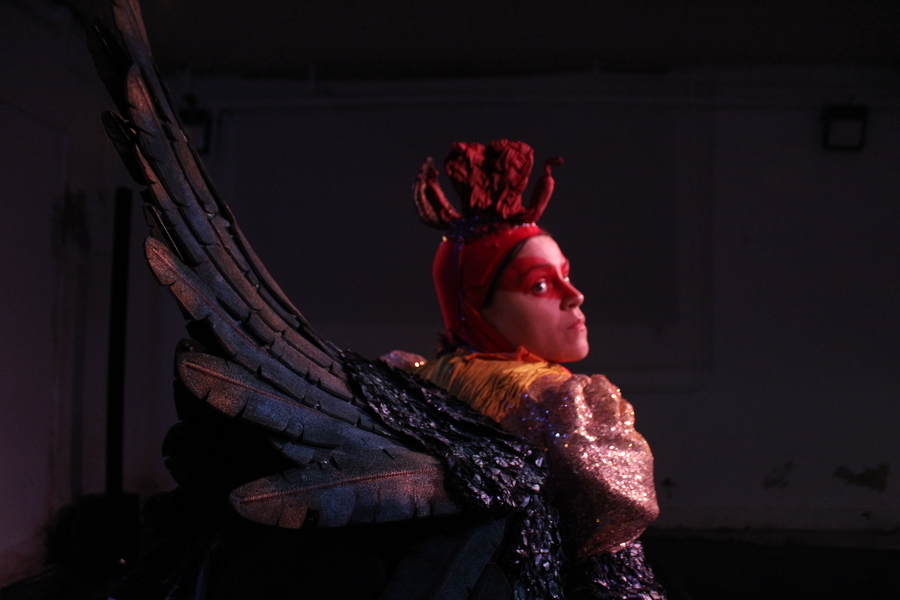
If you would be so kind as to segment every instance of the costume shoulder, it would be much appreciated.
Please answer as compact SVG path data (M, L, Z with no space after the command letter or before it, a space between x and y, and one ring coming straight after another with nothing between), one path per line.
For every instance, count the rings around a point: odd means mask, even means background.
M495 420L505 429L547 454L550 492L563 517L564 537L571 546L570 551L581 559L619 550L636 539L658 515L653 476L653 458L648 444L636 430L634 409L618 388L602 375L573 375L565 368L521 351L514 353L463 353L449 354L416 368L417 373L443 387Z
M538 382L559 384L572 375L560 365L550 363L524 350L508 353L470 353L460 352L445 355L434 361L427 362L415 369L416 374L447 390L480 412L499 422L526 397L530 388Z
M653 456L646 441L635 428L635 411L620 390L603 375L573 375L565 379L555 381L547 378L535 381L528 389L521 402L500 421L501 425L547 453L552 501L562 510L564 538L573 546L568 550L581 559L620 549L637 538L659 514L653 477Z

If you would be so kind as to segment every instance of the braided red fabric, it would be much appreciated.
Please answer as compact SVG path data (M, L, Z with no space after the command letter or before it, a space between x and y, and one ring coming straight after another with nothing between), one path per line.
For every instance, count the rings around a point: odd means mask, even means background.
M463 212L465 216L499 217L503 220L509 220L526 212L521 203L521 198L533 166L533 151L526 143L497 140L486 147L479 143L454 143L445 159L445 167L463 204Z

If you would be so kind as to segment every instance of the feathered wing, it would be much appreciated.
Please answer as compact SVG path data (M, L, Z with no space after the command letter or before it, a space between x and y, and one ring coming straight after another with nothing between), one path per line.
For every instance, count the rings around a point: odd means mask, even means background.
M310 512L316 513L320 525L340 526L352 522L390 521L459 510L444 492L442 464L429 454L412 449L379 424L349 380L341 352L317 335L266 271L241 232L227 205L221 200L185 134L154 64L136 0L115 0L114 15L119 37L96 25L88 44L119 112L104 114L103 124L134 180L146 186L142 193L151 234L144 244L147 261L159 282L168 287L187 318L189 334L201 344L184 344L176 359L176 376L192 397L232 419L258 426L293 468L244 485L232 493L232 505L250 520L287 527L300 527Z

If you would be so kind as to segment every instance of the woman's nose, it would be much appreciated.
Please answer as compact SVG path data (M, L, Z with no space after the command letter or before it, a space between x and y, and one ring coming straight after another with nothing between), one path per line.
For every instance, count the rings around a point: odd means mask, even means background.
M563 289L563 295L561 308L564 310L574 309L582 305L584 301L584 295L569 282L565 282L565 286Z

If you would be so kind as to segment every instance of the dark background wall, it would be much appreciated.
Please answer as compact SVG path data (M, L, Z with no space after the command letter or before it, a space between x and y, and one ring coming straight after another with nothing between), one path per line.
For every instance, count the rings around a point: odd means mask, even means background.
M242 83L226 79L197 79L193 88L218 114L210 165L255 245L285 288L328 337L373 356L399 346L428 355L439 319L428 280L437 235L418 224L409 200L410 183L423 155L442 155L452 139L526 138L542 156L560 154L570 160L556 172L557 190L545 221L573 262L574 281L586 292L592 355L573 369L608 374L637 406L639 427L655 447L663 513L659 525L692 527L891 528L898 522L890 471L900 449L892 432L898 420L897 283L898 221L900 118L893 74L879 71L782 69L728 71L716 69L654 76L587 75L446 84L322 84L315 95L303 84ZM822 150L820 116L823 105L844 100L849 92L871 109L866 149L855 154Z
M257 251L304 314L335 342L374 355L398 347L429 354L439 319L430 287L429 265L438 236L418 223L410 202L410 184L424 156L441 157L453 140L524 139L543 157L562 154L568 163L556 171L557 192L544 221L573 261L576 280L586 293L593 354L576 370L608 373L637 407L638 426L655 449L663 526L894 530L900 523L897 485L900 364L897 266L900 218L900 83L895 66L898 21L890 3L870 3L865 13L838 2L820 10L737 3L703 13L583 9L551 27L540 28L518 15L503 30L474 25L473 4L428 16L428 27L408 16L357 15L356 3L303 13L263 5L236 27L212 5L148 5L149 32L169 73L175 99L190 90L214 118L208 165ZM0 370L0 582L39 559L43 532L59 507L81 494L102 490L106 338L113 190L127 180L103 137L97 114L110 107L86 57L77 20L56 4L34 0L0 3L0 254L4 267L0 311L4 335ZM126 489L146 494L172 486L158 455L162 436L175 417L171 404L171 355L183 332L179 312L140 263L141 224L135 215L131 278L126 423ZM856 153L825 152L820 145L822 106L848 101L870 107L865 149ZM288 47L282 28L294 24L296 45ZM536 3L530 18L555 23Z

